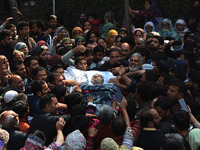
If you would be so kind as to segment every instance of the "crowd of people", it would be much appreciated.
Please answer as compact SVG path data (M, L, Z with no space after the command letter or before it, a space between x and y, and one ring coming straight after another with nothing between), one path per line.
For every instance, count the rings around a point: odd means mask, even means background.
M59 150L94 150L98 149L107 150L125 150L129 149L136 150L200 150L200 41L200 18L193 13L200 11L200 2L195 0L193 8L188 17L179 19L173 24L169 18L164 18L155 1L145 0L145 10L134 10L129 7L130 22L130 29L126 29L122 25L119 29L119 24L115 19L114 13L110 11L104 14L104 23L94 14L87 15L84 11L80 11L76 27L70 33L63 25L58 22L56 15L49 15L47 25L41 20L27 20L16 7L12 9L20 16L20 21L15 25L9 22L14 18L10 17L0 26L0 92L1 98L0 113L0 149L15 150L42 150L46 149ZM134 27L134 21L138 21L142 18L146 20L143 28Z

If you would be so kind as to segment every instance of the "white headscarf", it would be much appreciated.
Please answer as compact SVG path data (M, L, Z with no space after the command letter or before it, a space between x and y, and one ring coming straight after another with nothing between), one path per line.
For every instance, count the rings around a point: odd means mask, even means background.
M154 22L149 21L145 23L144 27L144 31L147 36L147 33L145 28L147 25L151 25L153 27L152 32L154 32L155 28L155 27L153 23Z

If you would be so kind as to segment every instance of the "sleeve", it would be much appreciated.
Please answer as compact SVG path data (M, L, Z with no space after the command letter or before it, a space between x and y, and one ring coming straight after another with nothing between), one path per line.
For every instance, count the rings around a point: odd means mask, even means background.
M54 142L52 143L48 146L49 149L56 150L60 150L61 147L58 143Z
M139 12L140 16L149 17L154 17L156 14L154 10L140 10Z
M140 121L138 120L136 120L132 122L131 125L132 131L133 139L135 142L137 138L140 133L141 129L142 131L142 126L140 125Z
M0 32L2 32L4 30L6 25L3 23L0 27Z
M56 44L55 46L52 42L49 47L49 50L51 55L55 55L56 53Z
M93 114L95 114L96 110L96 104L94 104L91 102L89 102L86 109L86 113Z
M88 136L86 140L86 146L85 150L93 150L93 149L94 145L93 147L94 138L89 136Z
M74 55L73 50L71 50L65 54L61 59L62 62L66 65L73 65L74 66L75 65L73 60L70 58Z
M131 127L127 127L124 135L122 145L124 145L128 147L130 150L132 148L133 144L133 136Z

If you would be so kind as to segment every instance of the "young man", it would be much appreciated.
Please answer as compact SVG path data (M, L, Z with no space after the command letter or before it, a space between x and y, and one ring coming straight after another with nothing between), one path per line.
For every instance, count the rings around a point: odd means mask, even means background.
M29 37L29 23L25 21L22 21L18 23L17 28L19 36L13 43L13 48L18 42L22 42L26 43L27 46L30 52L32 49L32 48L36 46L36 43L33 38Z

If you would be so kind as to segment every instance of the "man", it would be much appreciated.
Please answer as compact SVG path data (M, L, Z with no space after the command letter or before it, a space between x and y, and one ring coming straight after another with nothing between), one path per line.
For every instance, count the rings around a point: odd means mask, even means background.
M135 41L135 45L136 49L139 48L145 48L145 39L143 38L139 38Z
M170 85L168 89L167 94L169 98L172 102L172 109L171 107L172 112L176 111L181 110L181 107L178 101L179 99L184 98L185 94L186 96L187 91L187 87L184 82L178 79L172 79L170 83Z
M59 64L56 64L52 66L50 70L50 72L52 72L62 75L64 78L64 71L63 66Z
M17 38L17 30L15 25L13 24L9 24L7 25L6 25L5 29L7 29L11 31L11 33L13 41Z
M2 31L0 39L1 40L0 49L0 55L2 55L6 56L6 57L10 63L12 62L13 58L12 53L13 55L13 48L12 46L13 42L11 32L11 31L6 29Z
M18 23L17 28L19 36L13 43L13 48L18 42L22 42L26 43L27 46L30 52L32 49L32 48L36 46L36 43L33 38L29 37L29 23L25 21L22 21Z
M43 67L37 67L34 72L34 79L37 80L42 80L47 81L47 73L45 68Z
M200 90L200 72L196 70L192 70L189 72L189 76L188 83L187 84L190 91L193 96L195 97L196 95Z
M128 60L130 58L131 54L130 45L129 44L124 42L124 43L121 44L121 48L122 56L123 59Z
M143 128L143 129L138 137L137 141L136 142L136 146L140 147L146 150L160 150L161 142L164 137L164 135L161 131L157 130L159 127L160 122L161 118L155 109L144 109L141 113L140 118L140 122Z
M41 47L37 46L38 47L34 47L31 53L31 56L35 56L33 57L37 58L39 65L39 66L43 66L45 69L47 67L48 69L48 67L47 63L48 59L47 55L48 56L47 50Z
M129 63L129 69L131 72L135 71L140 70L143 63L143 57L138 53L134 53L131 57Z
M54 36L54 34L57 28L57 16L53 15L50 15L48 19L48 28L50 29L48 29L50 32L51 38L55 37Z
M110 60L97 68L97 70L102 71L108 71L108 70L113 68L118 67L120 66L121 54L120 49L115 47L116 48L111 48L110 51L110 56L109 54Z
M103 58L105 55L105 51L104 53L105 49L102 45L97 45L99 46L94 47L94 62L98 64L98 62L100 62Z
M104 80L102 76L99 74L95 74L97 75L93 75L91 81L92 84L95 85L99 84L103 84Z
M87 61L85 57L79 56L81 57L76 58L75 63L75 68L78 69L83 70L81 71L86 71L87 69Z
M39 104L41 111L36 115L35 116L31 122L30 127L30 133L33 133L34 130L39 130L43 132L46 138L46 140L45 145L49 145L53 140L53 139L57 134L56 128L55 127L56 123L59 119L59 117L63 117L66 122L68 122L70 115L58 115L59 105L57 99L54 94L48 93L44 95L43 95L40 100Z
M41 40L45 41L48 45L48 47L51 43L51 36L47 33L49 32L45 32L46 28L44 24L41 20L37 20L33 22L32 21L32 26L30 28L34 36L34 39L36 43Z
M33 95L28 95L29 106L30 110L30 115L33 116L38 112L39 112L40 109L39 106L40 97L49 92L51 90L48 87L47 83L45 81L41 80L35 80L31 86L31 89L33 93Z
M166 134L167 133L173 132L175 129L173 127L174 124L172 119L171 108L171 100L168 99L170 98L164 97L160 97L162 98L158 98L158 99L154 104L154 106L161 118L160 126L160 130L164 133Z
M39 67L38 61L35 57L31 56L30 57L26 57L24 61L25 69L26 67L26 74L29 78L33 80L33 76L35 75L33 75L36 68Z
M8 110L10 111L3 111L5 112L1 113L0 118L0 122L2 126L2 128L6 130L7 131L8 131L10 137L9 141L7 145L7 150L18 150L24 146L27 136L26 134L22 132L17 128L15 127L18 125L19 121L18 114L17 115L14 111Z
M20 60L16 60L16 62L15 60L11 66L11 70L13 74L18 75L24 80L26 77L26 71L25 67L23 63L24 62Z
M48 76L48 81L52 86L59 85L64 85L64 79L63 75L52 72L52 74L51 72Z
M159 52L162 45L161 40L160 42L160 37L158 36L152 36L154 37L151 36L149 37L147 37L146 42L146 46L149 50L151 55L152 54L158 52Z
M22 78L18 75L14 75L10 76L10 77L8 81L9 85L9 87L13 89L19 93L21 93L25 92L24 82Z

